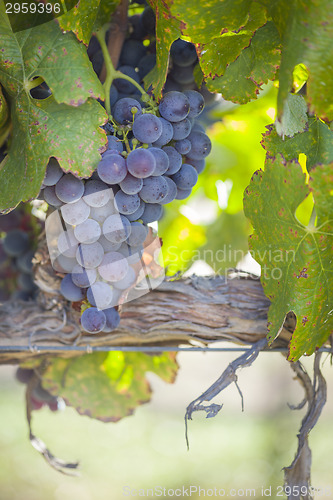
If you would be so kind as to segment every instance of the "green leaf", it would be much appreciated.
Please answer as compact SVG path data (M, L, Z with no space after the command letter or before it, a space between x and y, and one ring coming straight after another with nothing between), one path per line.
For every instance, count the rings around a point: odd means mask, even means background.
M132 413L136 407L149 401L151 396L151 389L145 377L147 371L153 372L169 383L174 382L178 367L174 353L166 353L151 356L143 353L113 351L109 353L95 353L71 359L65 359L55 358L49 361L46 371L42 374L42 386L54 395L62 397L68 405L73 407L81 414L107 422L114 422Z
M3 94L1 84L0 86L0 147L2 146L6 139L8 134L8 130L10 125L9 114L8 105L6 100Z
M284 139L285 136L289 137L293 137L296 133L303 132L307 125L308 120L307 111L307 107L306 103L304 99L301 95L296 95L288 94L287 98L284 105L284 110L280 120L276 120L275 127L278 134Z
M92 34L102 27L105 23L109 22L112 14L120 3L120 0L79 0L76 6L58 19L60 27L65 31L73 31L79 40L86 44L88 44Z
M198 53L200 60L200 65L205 77L214 77L223 75L228 64L234 61L240 54L243 49L249 45L255 31L266 22L266 14L264 9L256 3L252 3L249 18L244 28L235 32L229 31L214 38L205 44L199 44Z
M303 354L311 354L326 341L333 332L332 300L333 278L332 262L333 254L333 198L331 190L333 183L333 165L318 166L311 171L310 188L305 182L305 175L297 162L285 162L280 156L276 159L267 158L264 171L256 171L245 193L244 209L254 228L254 232L250 239L250 247L254 257L262 265L262 274L261 281L266 295L272 302L268 315L268 338L270 342L276 338L280 331L287 313L293 310L297 319L297 325L290 343L289 360L296 361ZM296 209L312 190L318 218L316 227L311 220L308 226L302 225L295 216Z
M244 104L252 99L256 99L257 95L263 84L274 78L280 59L280 40L277 30L272 22L268 22L256 31L251 41L250 45L241 52L238 58L227 67L222 77L218 77L214 79L209 78L207 81L207 88L212 92L217 92L221 93L224 99L237 103Z
M0 55L0 78L2 84L10 96L15 97L22 92L29 93L29 85L32 79L37 76L42 76L50 88L56 101L74 106L84 103L89 97L100 98L104 97L103 87L93 70L84 46L78 42L72 33L63 34L56 22L51 22L23 32L14 33L0 5L0 12L3 16L0 20L0 29L2 41Z
M310 105L310 109L324 119L333 120L333 81L331 77L333 54L333 12L331 0L315 0L290 2L289 0L270 0L267 6L274 21L279 30L283 43L283 47L279 75L280 85L278 99L278 117L282 117L285 101L293 85L293 71L295 66L301 63L305 65L309 73L307 85L307 97Z
M307 157L307 169L310 170L315 164L322 163L329 163L333 161L333 133L328 126L316 118L313 117L309 119L308 130L302 133L297 134L292 138L287 138L283 139L279 137L273 125L268 126L268 131L263 136L262 145L270 156L275 156L280 152L286 160L298 159L299 154L304 153Z
M106 113L98 102L88 98L102 96L101 85L93 71L83 46L76 39L72 33L63 34L55 22L14 34L4 15L0 21L0 27L2 38L2 49L0 53L0 80L8 95L13 126L13 133L9 154L0 166L0 210L4 211L15 206L20 202L36 197L45 174L45 169L50 156L56 157L63 169L82 177L90 176L100 158L99 150L103 148L106 141L105 133L100 127L106 120ZM42 76L51 89L53 96L43 100L36 100L31 97L28 89L34 76Z
M33 102L25 93L21 93L17 100L13 100L12 107L13 134L9 153L0 166L0 210L4 211L15 206L21 201L25 201L34 198L38 195L48 161L50 156L57 158L63 170L72 172L81 177L90 177L100 158L99 150L105 142L105 133L100 127L105 121L105 112L96 100L91 100L78 107L70 107L64 104L57 104L52 97L44 100Z
M223 32L237 30L244 26L248 19L250 6L253 0L207 0L203 3L202 0L193 0L189 2L182 0L164 0L164 4L169 8L172 16L181 23L181 31L183 35L191 38L196 43L204 44L209 43L211 39L218 36Z

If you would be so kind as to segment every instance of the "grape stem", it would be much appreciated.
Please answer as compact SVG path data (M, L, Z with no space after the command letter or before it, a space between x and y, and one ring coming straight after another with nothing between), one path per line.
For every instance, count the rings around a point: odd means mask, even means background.
M103 83L105 94L105 107L107 112L109 116L111 116L110 95L110 90L114 79L123 79L128 81L134 85L138 89L142 95L148 95L138 82L137 82L129 76L115 69L110 56L105 39L105 35L109 25L105 25L95 34L100 44L103 54L106 70L106 78L104 84Z

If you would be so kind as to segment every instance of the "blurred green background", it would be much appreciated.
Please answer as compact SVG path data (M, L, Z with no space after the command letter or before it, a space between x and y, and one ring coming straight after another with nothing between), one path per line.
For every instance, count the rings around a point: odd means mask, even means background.
M81 474L79 478L66 477L52 470L30 445L25 417L24 387L14 380L15 367L0 367L0 500L104 500L124 498L123 487L128 486L136 490L158 486L175 489L192 485L204 488L244 489L256 488L256 498L261 498L261 488L272 486L272 498L277 498L276 487L283 484L282 468L292 462L297 446L296 435L305 411L291 412L286 403L298 404L304 396L281 354L262 354L253 366L240 372L239 382L245 401L245 412L241 413L241 403L236 387L229 387L217 401L225 404L218 417L206 420L204 414L197 413L189 424L190 450L186 449L184 434L184 417L186 406L218 378L229 362L236 357L236 353L183 353L178 356L180 368L175 385L166 384L153 374L148 376L153 389L152 401L138 408L133 415L115 423L106 424L78 415L71 407L55 414L45 408L33 414L33 429L55 455L69 461L81 460ZM276 88L268 85L258 100L241 107L221 101L206 118L213 147L203 174L189 199L172 203L159 225L159 233L163 240L163 255L168 274L184 271L205 274L224 271L242 261L239 267L259 271L252 259L243 259L247 252L247 239L251 229L243 214L243 193L254 171L264 166L265 152L259 143L266 126L275 120ZM332 444L329 439L333 407L329 401L310 439L313 456L312 484L317 487L333 486L331 467ZM327 358L323 370L331 385L332 369ZM227 250L221 259L216 257L223 247ZM306 364L310 367L312 360L306 359ZM333 498L332 493L321 498ZM195 500L204 496L192 495ZM241 491L235 498L243 498ZM134 494L130 498L143 498Z

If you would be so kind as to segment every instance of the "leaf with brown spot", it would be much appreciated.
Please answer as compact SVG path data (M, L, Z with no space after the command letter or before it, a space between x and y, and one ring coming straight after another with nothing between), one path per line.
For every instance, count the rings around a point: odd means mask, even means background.
M255 229L249 241L252 254L262 267L261 281L266 295L271 301L268 317L268 340L273 341L279 333L288 312L293 311L297 318L297 325L290 343L289 361L294 361L304 354L311 354L326 341L333 332L333 270L332 266L333 256L333 164L319 165L312 170L308 186L305 181L305 175L297 162L287 162L280 155L274 159L267 157L264 171L259 171L253 177L244 195L244 211ZM312 191L317 215L316 226L311 219L306 227L298 221L295 215L296 209Z
M114 351L107 353L95 353L71 359L62 359L56 358L52 359L42 377L42 386L54 395L61 396L69 406L73 406L79 413L107 422L115 422L128 415L132 414L136 407L149 401L151 397L151 388L145 377L147 371L155 373L166 382L173 383L177 373L178 367L175 357L175 353L166 353L151 356L140 352L129 352Z

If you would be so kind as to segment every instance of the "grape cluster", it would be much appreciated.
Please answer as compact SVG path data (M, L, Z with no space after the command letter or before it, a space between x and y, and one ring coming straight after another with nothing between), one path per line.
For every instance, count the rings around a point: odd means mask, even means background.
M32 222L32 216L29 211L29 207L23 205L6 215L0 215L0 300L17 299L26 301L34 298L37 288L33 280L32 270L33 266L32 261L35 249L35 229Z
M142 254L152 237L148 225L160 219L163 213L163 206L175 199L184 199L189 195L203 168L211 147L210 140L195 122L204 107L204 100L200 93L190 90L183 93L175 91L165 94L158 106L151 104L147 107L132 97L118 99L113 108L113 119L109 127L108 146L91 178L84 180L63 172L55 159L50 160L43 183L41 195L48 204L60 210L62 222L58 223L61 229L57 236L57 255L54 266L66 274L61 283L61 292L66 299L73 302L85 300L85 306L81 318L82 328L89 333L110 332L119 325L119 313L115 308L120 302L121 296L137 283L142 267Z
M51 411L54 412L58 411L60 408L64 406L64 402L62 399L52 395L47 391L43 388L40 382L38 382L31 391L30 400L31 410L38 410L47 405ZM20 383L25 384L29 383L34 374L34 370L19 367L16 371L16 378Z

